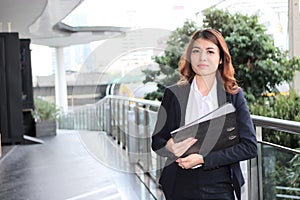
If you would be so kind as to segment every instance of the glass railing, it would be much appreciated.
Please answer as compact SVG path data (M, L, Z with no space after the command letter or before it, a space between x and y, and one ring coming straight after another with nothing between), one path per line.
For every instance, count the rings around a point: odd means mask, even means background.
M299 152L294 151L279 147L280 146L275 145L265 144L263 141L260 145L261 153L261 173L262 187L259 189L262 193L262 199L300 199L300 156Z
M78 107L73 109L73 111L66 114L62 117L59 123L59 129L66 129L95 131L101 131L106 132L107 136L112 138L128 158L130 163L139 166L140 171L146 173L155 185L164 165L164 158L159 157L150 149L151 137L154 127L160 102L137 99L117 96L107 96L95 104ZM263 128L280 130L295 134L300 134L300 123L258 116L252 116L256 130L259 143L259 154L257 158L242 162L241 165L246 181L246 183L242 190L243 199L256 199L265 200L284 199L288 200L295 199L300 199L300 151L291 149L262 141L262 132ZM151 191L150 184L148 183L150 193Z

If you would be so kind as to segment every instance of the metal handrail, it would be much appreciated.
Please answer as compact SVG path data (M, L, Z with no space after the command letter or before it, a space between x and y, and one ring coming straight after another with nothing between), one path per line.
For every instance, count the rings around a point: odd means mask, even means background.
M300 122L293 121L280 119L276 118L265 117L263 116L251 115L254 125L257 126L263 127L276 130L287 132L300 135Z
M255 115L251 115L251 117L255 126L262 127L270 129L277 130L300 135L300 122L293 121L275 118L268 117ZM148 106L159 107L161 102L141 99L124 97L124 96L109 95L104 98L109 98L119 100L123 100L136 103L142 104Z
M296 154L300 154L300 150L294 149L280 145L264 141L259 141L260 143L271 146L277 149L287 152L291 152Z
M149 122L152 122L152 127L159 107L161 102L134 98L130 98L122 96L110 95L91 105L82 106L75 108L66 116L71 118L65 121L71 122L69 128L67 124L63 124L68 128L105 131L108 135L113 137L123 149L127 151L130 162L138 164L143 167L145 171L151 171L152 178L158 178L160 173L158 169L162 169L164 163L163 159L152 152L149 146L151 135L150 126ZM282 151L295 154L300 154L300 150L295 150L290 148L267 142L262 140L262 129L264 128L276 130L299 135L300 133L300 122L286 120L254 115L251 115L256 130L258 142L262 144L266 144ZM250 199L262 199L262 192L263 190L261 181L262 179L262 162L261 154L262 150L260 146L259 150L260 154L257 159L249 160L248 165L248 172L251 176L247 187L252 189L250 191L256 193L249 196ZM93 119L95 116L99 118L99 120ZM149 119L150 115L155 118ZM259 186L259 190L254 188ZM285 194L277 194L281 195Z
M157 101L147 100L143 99L133 98L121 96L111 95L109 95L104 98L109 98L119 100L123 100L131 102L133 102L145 105L156 107L158 108L160 106L161 102Z

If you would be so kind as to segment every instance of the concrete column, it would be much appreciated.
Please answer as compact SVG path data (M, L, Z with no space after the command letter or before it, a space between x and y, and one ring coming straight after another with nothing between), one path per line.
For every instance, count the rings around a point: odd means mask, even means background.
M68 110L67 88L66 75L65 76L64 58L64 48L62 47L56 47L56 62L57 64L55 70L55 91L56 105L60 108L62 112L67 112Z
M288 24L289 34L289 47L290 57L296 56L294 57L300 57L300 47L299 43L300 39L300 23L299 0L290 0L288 1L289 5L288 11L289 13L289 20ZM294 88L300 96L300 71L296 72L296 76L293 82L293 86Z

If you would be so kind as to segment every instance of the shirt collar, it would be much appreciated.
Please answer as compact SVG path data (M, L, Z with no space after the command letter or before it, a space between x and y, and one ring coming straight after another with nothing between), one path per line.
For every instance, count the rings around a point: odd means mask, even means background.
M191 91L192 89L195 93L193 94L197 95L206 100L210 100L212 103L214 108L217 108L218 106L217 88L217 81L215 77L215 79L212 87L210 91L207 96L203 96L199 90L198 89L196 81L196 77L194 77L191 85Z
M216 95L217 89L217 82L216 77L213 84L213 85L210 91L207 96L213 97L211 96ZM202 96L204 97L198 89L196 81L196 77L194 77L191 85L191 89L198 93Z

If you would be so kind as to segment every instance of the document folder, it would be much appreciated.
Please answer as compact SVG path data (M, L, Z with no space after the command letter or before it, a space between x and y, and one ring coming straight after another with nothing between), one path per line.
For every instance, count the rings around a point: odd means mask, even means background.
M204 156L212 151L223 149L239 143L239 136L236 123L236 114L234 106L230 103L226 103L220 107L204 116L171 132L173 138L175 143L179 142L190 137L198 139L196 143L187 150L181 157L184 157L190 154L194 153L198 153Z

